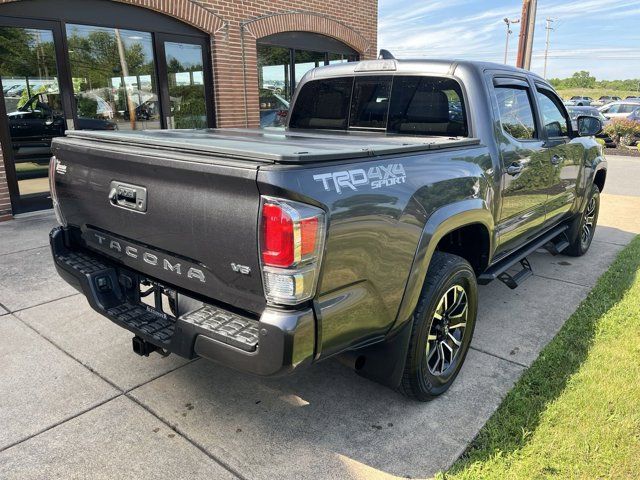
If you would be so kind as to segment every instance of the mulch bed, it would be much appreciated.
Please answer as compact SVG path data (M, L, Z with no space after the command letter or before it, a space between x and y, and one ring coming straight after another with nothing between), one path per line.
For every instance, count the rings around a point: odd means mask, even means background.
M640 157L640 152L637 147L630 149L623 147L618 147L616 148L605 148L604 151L605 155L618 155L629 156Z

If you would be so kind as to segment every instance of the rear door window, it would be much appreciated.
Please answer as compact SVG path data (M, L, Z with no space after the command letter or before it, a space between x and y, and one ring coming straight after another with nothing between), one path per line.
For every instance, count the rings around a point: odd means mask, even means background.
M529 140L537 138L535 119L528 88L524 87L508 86L496 86L495 90L499 111L501 124L504 131L512 137L519 140Z

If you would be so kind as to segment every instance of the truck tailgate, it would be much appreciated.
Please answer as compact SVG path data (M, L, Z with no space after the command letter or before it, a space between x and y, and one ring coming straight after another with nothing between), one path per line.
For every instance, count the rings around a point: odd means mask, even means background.
M200 294L228 304L241 306L256 313L262 312L265 304L258 258L257 230L260 201L256 178L260 162L217 160L210 155L187 154L177 151L111 144L90 138L60 138L55 140L52 150L57 160L55 179L59 206L66 222L81 229L83 239L88 247L101 252L159 281ZM128 205L121 206L113 199L114 188L123 185L122 198L137 192L138 197L133 202L144 200L144 212ZM233 263L247 268L232 268Z

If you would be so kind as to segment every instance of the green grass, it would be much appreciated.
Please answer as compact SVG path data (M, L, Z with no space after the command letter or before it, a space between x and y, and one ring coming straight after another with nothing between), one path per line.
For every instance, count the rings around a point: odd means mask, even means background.
M616 90L600 88L588 89L590 88L573 88L569 89L562 89L558 90L558 94L564 99L568 99L574 96L580 95L581 96L588 96L596 100L602 96L608 95L611 96L617 96L624 99L628 96L640 96L640 93L636 90Z
M631 479L640 478L640 236L620 253L617 259L535 362L523 375L462 458L458 460L448 472L439 474L438 478L455 479L478 479L598 478Z

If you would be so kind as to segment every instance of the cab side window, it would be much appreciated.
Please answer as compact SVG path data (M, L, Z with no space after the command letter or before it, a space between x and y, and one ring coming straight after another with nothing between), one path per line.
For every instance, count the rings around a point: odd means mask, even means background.
M537 94L543 125L545 133L548 138L561 137L569 136L569 120L561 106L559 104L559 100L550 92L544 89L538 89Z
M508 86L496 86L495 89L501 122L503 130L513 138L521 140L528 140L535 139L537 135L534 115L531 100L528 92L528 88L524 87Z

